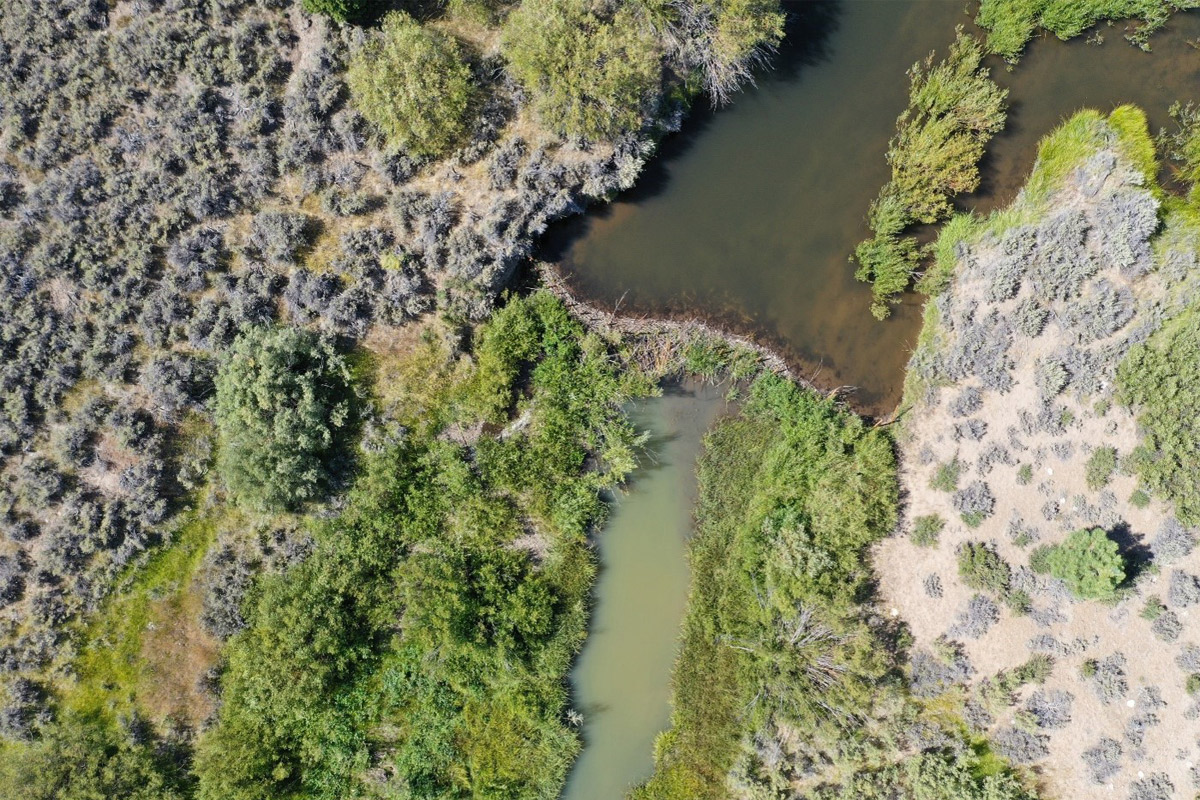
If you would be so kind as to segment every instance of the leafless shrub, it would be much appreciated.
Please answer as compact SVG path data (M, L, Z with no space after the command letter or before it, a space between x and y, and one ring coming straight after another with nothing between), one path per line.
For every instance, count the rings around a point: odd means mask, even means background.
M1084 751L1082 757L1092 781L1097 785L1104 784L1121 770L1121 763L1122 749L1120 743L1110 738L1102 738L1096 745Z
M973 414L982 407L982 395L976 387L965 387L949 402L948 410L952 417L967 417Z
M1094 210L1097 224L1093 231L1099 251L1107 263L1117 266L1124 277L1133 278L1146 273L1153 265L1149 244L1150 237L1158 227L1158 202L1146 189L1122 188L1105 196Z
M1033 733L1014 727L1007 727L999 730L991 737L992 743L1000 753L1014 763L1021 764L1028 764L1042 759L1049 755L1048 737L1043 734Z
M910 684L913 694L918 697L929 698L940 695L956 684L965 683L975 671L960 645L940 639L938 654L922 649L915 650L910 660L911 675Z
M1030 696L1026 703L1026 709L1034 718L1038 727L1052 729L1062 728L1071 721L1071 713L1074 696L1069 692L1062 690L1043 690L1039 689Z
M987 433L987 423L979 419L970 419L962 423L956 424L954 428L954 437L955 441L964 439L972 441L981 441Z
M1175 796L1175 787L1166 774L1161 772L1151 774L1145 777L1133 781L1130 788L1129 800L1172 800Z
M973 639L977 639L984 635L999 619L999 610L995 603L985 595L977 593L970 598L966 609L958 615L955 622L947 632L952 637L964 636Z
M982 476L988 475L997 464L1009 466L1013 465L1013 460L1007 448L994 442L984 447L981 452L976 467L977 473Z
M1057 360L1053 358L1041 358L1036 362L1034 372L1035 384L1043 397L1050 398L1059 395L1069 382L1069 376L1065 367Z
M1200 578L1189 573L1177 569L1172 571L1167 597L1170 604L1181 608L1186 608L1200 602Z
M995 505L995 499L986 483L982 481L974 481L962 490L955 492L953 499L953 507L963 515L978 515L981 519L991 515Z
M1013 313L1013 322L1017 330L1024 335L1030 338L1036 337L1042 333L1050 312L1033 297L1029 296L1020 301Z
M1126 725L1124 732L1124 741L1128 747L1135 750L1142 747L1146 733L1152 727L1158 725L1160 721L1156 714L1149 711L1145 711L1134 716Z
M1182 630L1182 624L1177 615L1172 611L1167 610L1161 613L1153 622L1151 626L1152 631L1156 637L1165 642L1173 642L1177 640Z
M1109 705L1116 701L1124 698L1128 690L1125 670L1126 660L1122 653L1116 652L1105 658L1094 662L1089 681L1092 691L1104 705Z
M1031 281L1037 296L1057 300L1069 300L1078 294L1084 281L1096 273L1098 267L1085 246L1085 240L1090 226L1083 212L1070 208L1050 217L1037 228L1036 241L1032 254Z
M1200 673L1200 646L1189 643L1183 646L1180 653L1176 658L1176 662L1179 667L1186 672L1191 673Z
M1194 549L1196 542L1194 534L1173 517L1169 517L1160 527L1155 538L1149 545L1156 563L1163 565L1171 564L1187 556Z

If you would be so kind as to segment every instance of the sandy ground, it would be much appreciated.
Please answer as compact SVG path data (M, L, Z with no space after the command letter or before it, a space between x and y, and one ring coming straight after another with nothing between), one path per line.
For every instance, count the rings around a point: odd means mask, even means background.
M1033 653L1054 649L1054 670L1044 686L1028 685L1018 691L1011 706L993 706L989 736L1015 725L1044 738L1048 753L1031 765L1049 798L1194 797L1199 786L1192 766L1200 763L1198 708L1184 690L1188 672L1175 661L1187 644L1200 644L1200 611L1167 603L1170 574L1177 569L1200 575L1200 549L1171 564L1154 564L1142 572L1129 595L1114 603L1074 600L1061 582L1028 571L1029 554L1037 545L1059 543L1074 529L1099 526L1135 551L1150 544L1173 510L1156 498L1143 510L1128 502L1137 482L1119 468L1105 488L1088 489L1084 465L1095 448L1107 446L1126 457L1139 441L1134 413L1111 402L1115 363L1107 364L1094 390L1085 395L1071 386L1047 402L1035 379L1037 362L1081 340L1067 318L1068 301L1055 301L1043 333L1031 338L1018 332L1009 351L1012 386L1004 392L984 388L978 376L968 375L930 389L904 417L901 450L905 514L897 534L880 544L874 556L886 612L894 608L914 633L914 650L932 650L941 636L961 644L974 670L962 696L976 697L984 679L1025 662ZM1032 601L1030 613L1014 613L993 593L999 620L976 638L953 628L975 592L959 578L956 551L966 541L991 543L1014 571L1011 586L1026 589ZM998 242L985 235L960 262L953 288L938 302L979 303L978 316L996 308L1002 319L1013 320L1018 303L1036 293L1027 274L1013 299L988 301L992 262L1002 254ZM1147 318L1148 310L1169 288L1161 270L1129 279L1114 267L1103 267L1083 288L1084 294L1100 280L1132 291L1138 311L1127 324L1090 347L1112 345ZM977 528L969 528L954 505L954 493L930 488L938 467L956 458L962 466L958 489L982 480L995 500L993 512ZM1033 692L1058 689L1072 694L1069 724L1043 729L1018 715ZM1126 690L1105 703L1080 671L1085 661L1123 654ZM1054 208L1076 208L1090 214L1106 193L1130 189L1136 181L1119 165L1106 177L1103 189L1090 197L1071 185L1053 202ZM1149 595L1158 595L1183 625L1177 640L1164 642L1140 614ZM1105 736L1120 744L1119 772L1095 782L1082 756ZM935 547L918 547L910 538L917 517L937 514L947 522ZM1029 429L1028 419L1049 403L1069 419L1061 433ZM980 388L980 406L964 417L954 402L966 387ZM979 440L955 431L971 419L987 423ZM1032 541L1013 541L1013 520L1026 527ZM925 585L931 574L941 580L941 597L931 596ZM1158 780L1163 792L1146 794L1148 780ZM1027 484L1018 479L1024 464L1032 471ZM941 341L945 345L961 332L949 331ZM1087 246L1102 261L1090 236Z

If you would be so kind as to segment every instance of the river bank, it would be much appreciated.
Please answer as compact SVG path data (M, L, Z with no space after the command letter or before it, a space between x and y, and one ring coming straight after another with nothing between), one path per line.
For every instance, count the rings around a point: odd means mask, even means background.
M760 76L758 87L719 112L695 108L680 132L665 138L636 186L605 205L551 227L539 257L552 263L576 298L606 313L638 320L657 318L703 323L765 345L799 374L824 389L856 387L843 395L861 412L884 418L900 403L905 365L920 328L921 298L911 293L884 324L869 318L869 288L855 281L848 256L868 232L865 221L870 202L890 174L885 154L907 92L906 69L932 51L944 56L958 23L981 35L960 3L946 0L825 4L825 17L814 21L812 37L783 47L774 69ZM998 57L986 59L994 79L1011 93L1006 129L991 142L981 166L982 186L958 205L984 214L1011 201L1029 173L1039 140L1067 114L1086 106L1104 109L1131 102L1147 110L1152 131L1171 124L1167 111L1173 101L1188 98L1200 75L1192 44L1200 35L1200 14L1182 12L1152 37L1149 54L1124 42L1121 26L1099 27L1088 40L1035 39L1011 72Z

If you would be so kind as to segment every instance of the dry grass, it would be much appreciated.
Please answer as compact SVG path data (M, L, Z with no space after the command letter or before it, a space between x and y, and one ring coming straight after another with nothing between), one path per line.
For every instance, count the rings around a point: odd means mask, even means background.
M203 599L201 590L194 581L185 592L156 603L151 612L152 621L147 626L142 638L140 688L139 697L141 707L156 721L171 719L183 721L194 727L199 725L211 715L215 708L214 696L202 688L203 675L217 663L220 643L208 634L200 623Z

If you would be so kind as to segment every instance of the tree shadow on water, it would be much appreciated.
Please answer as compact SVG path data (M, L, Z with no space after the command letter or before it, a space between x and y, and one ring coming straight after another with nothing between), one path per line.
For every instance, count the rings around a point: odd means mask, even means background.
M765 67L755 71L754 83L746 85L733 98L729 106L734 107L748 95L774 85L789 83L801 77L805 68L815 67L832 56L829 41L838 24L841 0L793 0L782 4L786 14L784 39L777 51L769 58ZM681 129L661 143L656 157L649 162L633 187L621 195L621 201L637 203L659 195L669 185L671 164L687 153L723 109L714 105L706 95L697 99Z
M662 140L656 153L643 168L634 186L610 203L594 206L586 213L553 223L544 237L538 256L542 261L561 262L567 258L575 242L587 235L594 220L610 218L617 203L643 203L665 192L671 181L671 169L696 143L723 110L713 105L706 95L697 98L680 130ZM735 95L731 103L733 107L756 91L788 83L802 77L805 68L815 67L831 57L830 39L838 27L842 0L785 0L781 4L786 14L785 37L777 52L773 54L764 68L756 71L753 85L747 85Z

